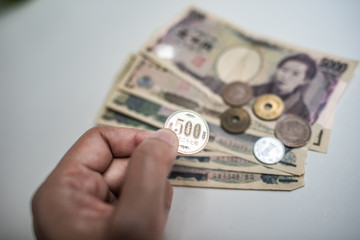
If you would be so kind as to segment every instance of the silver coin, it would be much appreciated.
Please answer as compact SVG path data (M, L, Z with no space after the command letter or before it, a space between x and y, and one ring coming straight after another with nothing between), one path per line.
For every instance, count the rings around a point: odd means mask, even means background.
M285 154L285 147L283 143L276 138L272 137L264 137L257 140L254 145L253 151L256 158L257 159L261 162L267 164L274 164L282 160Z
M167 128L175 132L179 140L179 144L178 153L188 155L194 154L204 149L207 144L209 139L209 135L210 131L207 122L199 114L193 111L185 109L186 110L180 110L175 112L169 116L165 123L164 128Z
M226 85L225 86L222 90L222 91L221 95L225 103L233 107L239 107L244 105L250 101L252 99L253 95L253 91L249 84L237 81Z
M286 115L278 122L277 123L275 129L275 136L283 142L283 144L289 147L301 147L305 145L310 141L311 135L311 127L306 121L301 118L294 115Z

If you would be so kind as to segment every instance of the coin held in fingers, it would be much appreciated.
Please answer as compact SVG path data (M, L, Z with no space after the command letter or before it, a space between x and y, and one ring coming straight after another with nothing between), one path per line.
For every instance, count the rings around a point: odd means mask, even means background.
M241 82L236 81L226 85L223 89L221 95L225 103L233 107L239 107L244 105L250 101L252 99L253 95L253 90L248 84Z
M240 108L231 108L222 113L221 118L221 125L225 131L232 133L241 133L243 132L249 127L250 123L250 117L249 115L244 109Z
M274 94L266 94L259 96L255 101L253 106L253 110L256 116L264 120L274 120L280 117L284 111L284 104L281 98Z
M194 154L204 149L208 142L210 134L209 128L207 123L202 116L195 112L190 110L184 109L186 110L180 110L173 113L168 117L165 123L164 127L174 131L178 138L179 144L178 153L188 155Z
M256 141L253 148L253 152L257 160L258 160L263 163L268 164L274 164L282 160L285 154L285 147L281 141L276 138L272 137L262 137Z
M275 129L275 136L283 142L283 144L289 147L301 147L305 145L310 141L311 135L311 127L306 121L299 117L294 115L286 115L278 122L277 123Z

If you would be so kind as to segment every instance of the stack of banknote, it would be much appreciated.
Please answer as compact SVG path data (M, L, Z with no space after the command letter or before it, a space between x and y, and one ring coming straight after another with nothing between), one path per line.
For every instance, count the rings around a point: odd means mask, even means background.
M168 116L179 109L190 109L202 115L208 123L210 131L210 137L207 147L201 152L191 156L179 155L169 177L170 181L173 185L201 187L265 190L293 190L304 186L305 162L308 150L327 153L337 103L347 86L357 65L355 61L295 46L272 39L261 37L231 24L199 9L191 7L180 14L165 26L157 31L145 44L138 54L130 56L118 75L104 105L97 116L96 123L100 125L107 125L155 130L163 127ZM278 120L265 120L255 117L252 108L256 96L242 108L249 113L251 121L245 132L238 134L230 133L221 127L220 115L228 109L221 96L222 88L235 81L239 81L266 92L280 95L280 87L288 91L282 95L286 112L299 116L306 120L311 127L311 138L305 146L293 148L286 147L284 159L274 165L263 164L254 157L253 146L258 139L265 136L274 136L274 130ZM283 64L290 59L292 64Z

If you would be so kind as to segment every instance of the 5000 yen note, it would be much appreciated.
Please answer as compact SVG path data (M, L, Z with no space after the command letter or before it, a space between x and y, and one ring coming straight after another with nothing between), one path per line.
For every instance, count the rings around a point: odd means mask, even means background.
M127 115L157 127L161 128L168 117L174 110L141 98L121 92L115 92L109 99L106 105L109 108ZM219 126L209 123L210 135L208 146L209 149L226 153L246 159L256 163L260 164L253 155L253 146L255 142L260 137L249 134L245 134L233 135L226 132ZM303 148L294 149L286 148L286 153L284 158L278 163L270 166L275 169L296 175L304 175L304 164L306 157L307 150ZM267 164L263 166L269 167Z
M304 177L286 176L252 173L245 173L206 169L200 168L196 168L174 165L172 170L169 176L169 180L172 185L198 187L219 188L242 189L271 190L277 190L290 191L304 186Z
M170 24L157 33L143 48L143 53L150 57L159 61L165 66L174 70L178 75L203 91L217 102L222 102L220 95L223 86L234 81L241 81L249 83L252 87L256 96L266 93L274 93L280 96L285 104L285 113L291 113L306 119L311 125L321 125L315 129L314 134L320 137L318 145L313 144L310 149L327 152L327 138L323 142L320 136L329 136L332 126L328 120L331 116L332 111L347 85L358 62L294 46L270 39L257 36L197 9L191 8L179 16Z

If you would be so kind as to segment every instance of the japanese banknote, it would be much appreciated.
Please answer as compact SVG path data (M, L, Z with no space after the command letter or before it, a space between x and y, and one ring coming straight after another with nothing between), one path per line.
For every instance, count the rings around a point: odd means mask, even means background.
M179 109L190 109L202 115L209 124L210 139L205 150L192 156L178 155L169 179L172 184L181 186L268 190L293 190L304 186L305 163L308 149L323 152L327 151L337 104L348 84L357 65L355 61L295 46L268 38L261 37L196 8L188 8L164 27L158 30L143 47L138 55L134 55L129 58L118 75L96 119L97 124L153 130L163 127L168 116ZM312 138L306 146L298 148L286 148L285 157L278 163L271 165L262 164L253 156L253 146L256 140L264 136L273 136L277 120L265 121L258 118L252 113L252 105L256 97L265 93L273 93L281 97L285 106L285 113L295 114L306 120L312 126ZM250 115L251 121L250 126L243 134L232 134L223 130L220 123L220 116L228 107L221 98L221 92L224 86L235 81L248 83L254 91L254 98L244 108Z
M142 49L143 53L154 60L159 61L164 66L173 71L183 79L196 86L215 102L222 103L220 95L222 89L225 85L234 81L240 81L245 82L253 86L255 94L274 93L281 96L285 104L285 112L296 114L306 119L313 126L313 133L316 137L309 147L313 150L326 152L331 131L334 110L339 99L351 78L357 65L356 61L350 60L324 53L295 46L268 38L264 38L251 33L247 30L241 29L196 8L190 8L182 13L166 26L158 31ZM275 123L261 122L271 128ZM288 60L293 60L291 64L285 64Z

